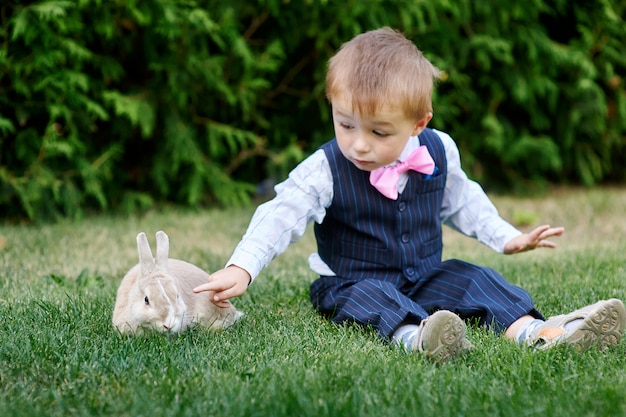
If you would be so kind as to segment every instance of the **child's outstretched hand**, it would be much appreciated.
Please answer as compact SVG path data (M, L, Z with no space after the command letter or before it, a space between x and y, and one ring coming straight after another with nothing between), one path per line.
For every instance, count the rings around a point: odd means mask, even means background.
M230 304L228 300L233 297L241 296L246 290L250 282L251 277L247 271L234 265L231 265L210 275L208 282L193 289L193 293L198 293L208 291L210 301L219 307L228 307Z
M520 235L506 243L504 247L504 254L512 254L532 250L540 247L555 248L556 244L546 239L555 236L561 236L564 231L564 227L552 227L548 225L539 226L539 227L528 233Z

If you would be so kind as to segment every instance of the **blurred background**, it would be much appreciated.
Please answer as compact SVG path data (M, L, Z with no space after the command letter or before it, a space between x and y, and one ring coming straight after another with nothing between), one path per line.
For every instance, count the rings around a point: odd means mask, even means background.
M430 126L450 133L460 148L464 170L490 193L517 194L544 192L553 186L570 185L589 187L626 184L626 52L626 0L475 0L399 0L395 1L353 0L100 0L36 1L5 0L0 7L0 221L46 221L61 218L79 218L90 212L134 213L166 205L196 208L245 206L271 193L271 185L285 178L289 170L333 135L329 107L323 92L326 62L343 42L366 30L387 26L403 31L444 74L434 96L434 117Z

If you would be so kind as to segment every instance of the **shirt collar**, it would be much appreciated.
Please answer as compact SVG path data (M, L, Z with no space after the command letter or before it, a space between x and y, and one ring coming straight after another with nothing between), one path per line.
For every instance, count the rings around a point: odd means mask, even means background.
M399 157L397 161L389 165L389 166L393 166L399 162L405 161L411 153L417 149L420 145L420 141L418 136L411 136L407 142L407 143L405 147Z

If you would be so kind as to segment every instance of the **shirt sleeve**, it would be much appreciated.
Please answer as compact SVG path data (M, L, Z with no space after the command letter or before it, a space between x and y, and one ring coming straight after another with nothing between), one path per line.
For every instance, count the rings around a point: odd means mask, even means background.
M442 140L446 153L448 171L441 213L442 222L465 235L475 238L495 251L502 253L505 245L508 241L521 234L521 232L501 217L496 208L479 184L469 179L461 167L459 151L454 141L447 133L435 131Z
M326 213L326 208L330 206L333 196L333 181L329 165L323 150L318 150L302 162L291 172L286 180L275 187L276 195L273 199L259 206L255 212L242 239L235 249L227 265L235 265L246 270L254 280L265 267L277 256L283 253L287 247L301 238L305 232L308 225L313 221L321 223Z

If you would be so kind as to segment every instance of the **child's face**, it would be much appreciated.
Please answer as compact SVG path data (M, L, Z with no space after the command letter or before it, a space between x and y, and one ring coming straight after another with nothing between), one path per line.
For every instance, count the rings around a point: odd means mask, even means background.
M363 116L354 112L350 98L343 95L332 99L332 110L335 134L340 149L343 155L361 170L370 171L390 164L396 161L402 152L409 138L421 133L432 116L430 113L423 119L419 121L408 119L400 109L387 106L380 108L373 116Z

